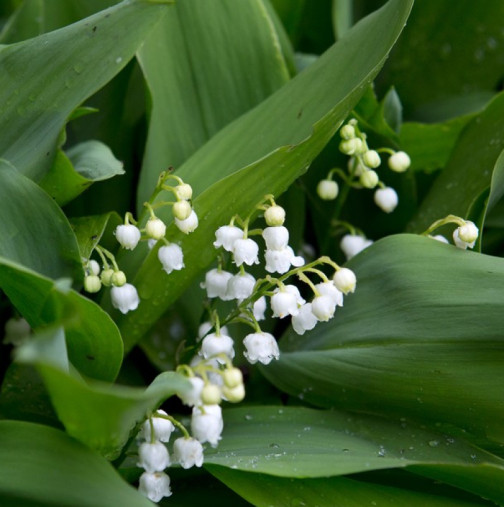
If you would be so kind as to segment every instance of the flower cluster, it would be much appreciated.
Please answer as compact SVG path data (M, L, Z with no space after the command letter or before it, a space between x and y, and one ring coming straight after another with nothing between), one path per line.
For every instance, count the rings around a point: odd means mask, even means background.
M332 178L334 174L338 174L346 184L354 188L376 189L374 195L374 200L377 206L387 213L391 213L396 207L398 203L398 196L395 190L381 182L378 174L375 170L381 165L380 153L386 153L390 155L388 159L388 166L392 171L401 173L407 170L411 163L409 156L403 151L395 151L389 148L381 148L377 150L369 149L366 134L359 129L357 120L352 119L340 129L341 141L338 149L344 154L350 156L347 171L337 168L330 170L325 180L318 182L317 193L322 200L333 200L337 198L339 191L338 184Z
M179 245L168 241L166 237L167 226L155 213L155 208L171 205L175 224L179 230L186 234L193 232L198 226L198 218L191 204L192 194L192 187L180 178L168 172L163 172L160 176L155 190L149 202L143 204L149 215L143 228L139 228L137 222L129 211L125 216L124 223L116 227L114 234L121 247L126 250L134 250L142 240L147 240L151 249L160 241L164 244L158 248L157 254L163 270L168 274L176 270L184 269L183 251ZM103 268L102 272L98 262L92 259L83 261L85 273L84 288L88 293L96 293L104 286L110 286L112 305L124 314L137 308L140 302L140 298L134 285L128 283L124 272L120 270L112 253L98 245L94 248L102 260ZM170 202L162 201L152 204L160 191L170 192L176 200ZM170 186L165 183L170 177L178 183L174 186Z
M432 236L431 233L437 229L445 225L455 223L458 227L454 229L452 236L455 246L466 251L467 248L473 249L474 247L479 235L479 228L471 221L462 219L462 218L452 215L448 215L448 216L433 223L423 234L443 243L448 243L448 240L442 235L436 235Z

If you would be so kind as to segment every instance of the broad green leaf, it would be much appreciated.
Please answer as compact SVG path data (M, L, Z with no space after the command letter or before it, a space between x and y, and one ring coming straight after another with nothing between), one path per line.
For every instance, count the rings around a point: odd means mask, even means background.
M60 365L55 364L55 357L65 357L65 342L62 336L52 333L36 338L20 348L17 357L21 363L35 365L43 379L55 410L67 433L99 452L110 460L116 458L138 424L143 421L146 415L157 408L163 401L177 392L181 393L190 388L190 384L182 375L172 372L166 372L157 376L147 389L135 388L93 381L86 382Z
M423 0L415 3L410 19L399 42L378 81L381 91L394 85L404 103L406 118L424 121L437 121L479 110L496 91L503 76L502 64L504 60L502 49L504 39L501 30L501 20L504 13L504 6L501 1L491 0L485 3L485 9L471 0L462 0L455 3L449 0Z
M206 450L205 463L244 471L296 478L324 477L391 468L406 468L414 472L420 466L419 473L436 477L438 473L451 483L466 490L500 502L504 501L504 487L500 485L498 477L504 477L504 460L458 439L424 428L405 420L395 422L371 416L353 415L344 412L314 410L301 407L246 407L224 411L225 426L222 440L216 450ZM483 480L486 476L487 485Z
M155 248L149 255L133 280L142 299L138 310L118 319L127 350L136 343L166 309L215 258L216 252L211 245L214 239L214 231L236 214L246 216L265 195L271 193L278 197L308 166L327 143L378 71L406 20L411 4L394 0L361 22L315 63L254 109L222 130L184 164L177 173L193 186L195 194L194 207L200 218L200 226L194 233L185 238L171 225L167 233L168 239L183 243L186 269L170 274L168 279L160 275L160 266ZM134 273L145 255L145 249L136 249L131 256L130 272ZM164 208L156 211L168 224L171 220L171 211ZM168 198L161 192L159 199ZM342 74L337 70L345 68L346 72ZM357 45L361 49L354 54Z
M177 168L205 142L227 124L259 103L285 83L289 77L276 31L262 0L243 2L224 0L203 3L198 0L186 0L175 5L148 37L137 55L151 93L152 107L147 141L138 192L139 207L149 197L162 170L170 166Z
M95 303L71 289L60 280L55 282L8 260L0 257L0 287L16 308L27 320L33 328L57 324L63 324L65 328L69 357L73 365L83 374L89 377L104 380L114 380L122 363L123 351L122 339L116 326L110 317Z
M40 187L18 172L14 167L4 160L0 160L0 214L2 218L0 225L0 256L23 265L41 274L51 278L69 277L79 280L82 276L82 268L77 244L67 219L61 210L53 201Z
M494 165L504 146L504 94L500 94L490 102L483 112L472 119L460 134L446 166L434 183L408 227L410 231L421 232L426 229L436 220L450 214L458 215L462 217L466 216L474 200L485 190L489 187Z
M486 505L491 505L483 501L461 499L460 497L452 498L443 494L437 495L427 492L401 489L401 485L397 483L395 487L340 477L334 477L318 479L297 479L276 477L262 474L244 472L222 467L208 466L209 471L253 505L259 507L268 507L274 505L283 505L306 506L315 505L319 507L360 507L367 505L382 507L396 506L421 507L466 507Z
M75 198L95 182L105 180L124 173L123 164L115 158L111 150L104 144L99 141L91 140L76 145L65 152L58 150L53 166L40 182L40 186L60 205L64 205Z
M102 507L116 507L121 504L130 507L148 507L153 504L133 488L125 483L107 461L61 431L42 425L18 421L2 420L0 424L0 504L5 507L39 507L43 506L62 507L94 507L98 504Z
M262 369L263 374L278 387L315 405L401 417L410 417L442 424L453 424L468 432L467 437L488 445L492 442L504 442L504 405L499 387L504 379L501 365L504 355L500 318L504 301L500 280L504 273L504 263L501 259L458 249L431 239L409 235L400 235L382 239L350 261L348 266L356 272L358 282L355 294L349 295L330 323L319 325L311 332L299 337L289 332L281 342L284 350L279 360Z
M125 2L62 29L23 42L0 47L0 67L2 71L0 81L0 123L10 126L4 132L0 140L0 156L8 160L30 178L40 179L50 167L54 158L58 137L70 113L83 101L106 83L125 66L148 33L164 14L168 7L160 2L152 0L135 0Z

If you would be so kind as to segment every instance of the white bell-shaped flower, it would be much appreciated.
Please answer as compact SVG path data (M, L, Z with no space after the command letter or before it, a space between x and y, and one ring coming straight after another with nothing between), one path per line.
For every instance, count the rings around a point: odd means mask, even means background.
M258 245L253 239L248 238L246 239L238 239L234 242L233 247L233 251L234 261L237 266L244 264L251 266L251 265L259 263L258 255L259 249Z
M201 467L203 463L203 448L200 442L193 438L180 437L174 441L173 450L173 457L174 461L180 464L183 469L188 469L194 466Z
M393 154L388 160L388 164L391 170L399 173L404 172L408 169L411 163L411 160L407 153L400 151Z
M235 226L227 225L219 227L215 233L216 240L213 244L215 248L223 247L225 251L233 252L234 242L239 239L242 239L244 231L240 228Z
M469 248L473 248L479 234L479 230L475 224L471 221L465 221L465 224L461 226L457 229L458 231L458 236L461 241L468 242Z
M299 308L299 312L297 315L293 316L291 321L294 330L297 334L302 335L306 332L305 331L313 329L316 325L318 321L312 311L312 303L306 303Z
M228 300L227 291L228 282L233 276L232 274L226 271L217 269L212 269L206 273L205 278L205 282L200 284L201 288L206 289L208 298L213 298L218 297L223 300Z
M228 283L226 295L228 300L235 299L241 302L252 295L253 291L256 281L254 277L248 273L239 273L230 278Z
M284 285L284 290L294 295L296 299L298 306L300 306L306 303L307 302L303 299L297 286L290 284L286 285Z
M184 404L188 406L193 406L201 404L201 394L205 384L202 378L198 377L191 377L187 379L192 385L190 390L184 393L179 393L177 394Z
M333 278L333 282L336 287L341 293L346 294L354 292L356 287L356 278L355 273L351 270L347 268L342 268L335 272Z
M126 283L119 287L115 286L111 288L111 296L112 304L115 308L120 310L124 314L134 310L138 307L140 300L136 289L132 284Z
M151 423L154 430L154 436L155 440L159 440L161 442L168 442L170 439L171 433L176 429L171 421L157 416L162 415L166 416L168 414L161 409L156 411L153 415L151 420L147 419L142 425L140 434L144 440L148 442L151 441Z
M222 411L220 405L203 405L202 407L193 407L191 422L191 430L194 437L201 443L209 442L213 448L217 446L220 439L223 427Z
M396 192L393 188L389 187L385 187L376 190L374 194L374 201L376 205L386 213L390 213L397 207L398 203L398 196Z
M287 228L283 226L278 226L274 227L267 227L263 230L262 235L265 241L267 249L272 250L281 250L285 249L288 245L289 237L289 232Z
M332 297L324 295L315 297L312 301L312 312L318 320L323 322L328 321L332 318L335 312L336 308L336 303Z
M275 293L271 298L271 307L273 311L273 316L276 317L283 318L289 315L297 315L298 311L298 307L297 296L291 292L285 291L286 290Z
M140 476L138 491L151 500L151 501L157 503L164 497L169 497L172 493L170 487L170 478L165 472L157 472L153 473L145 472Z
M353 257L372 244L373 244L373 241L358 235L347 234L341 239L340 246L341 249L347 258L347 261Z
M317 193L319 197L323 200L334 200L338 195L339 191L339 187L336 181L325 179L318 182L317 188Z
M170 465L170 459L168 450L164 444L158 441L153 443L145 442L140 445L138 451L139 459L138 466L143 468L148 472L161 472Z
M114 233L118 241L122 247L129 250L133 250L137 245L141 237L141 233L139 229L135 226L131 224L126 224L117 226Z
M177 218L174 219L175 224L179 230L185 234L188 234L195 231L199 224L197 215L193 209L188 217L184 220L180 220Z
M184 268L183 256L183 252L180 246L171 242L169 245L162 246L158 251L158 257L166 273L169 274L174 270L180 270Z
M233 339L229 336L222 334L218 335L215 333L211 333L205 337L202 341L200 354L206 359L213 357L220 354L225 354L228 358L232 359L235 355L234 348L234 343Z
M343 305L343 293L335 286L333 282L324 282L322 283L316 284L316 288L321 295L330 297L336 305L342 307Z
M206 322L201 323L199 327L198 328L198 338L200 339L204 338L213 327L214 327L212 323L208 321L204 321ZM222 334L229 335L228 328L225 326L221 326L220 330Z
M266 365L270 363L274 359L278 359L280 355L278 345L273 335L265 332L259 332L255 333L252 333L246 336L243 341L246 351L244 351L244 355L248 361L252 364L259 362Z
M253 305L253 312L254 318L258 321L264 320L265 318L265 313L267 306L266 296L261 296Z
M288 246L281 250L265 250L265 256L266 264L265 269L270 273L278 273L283 274L290 270L291 265L295 267L303 266L305 262L302 256L295 256L294 252L290 246Z

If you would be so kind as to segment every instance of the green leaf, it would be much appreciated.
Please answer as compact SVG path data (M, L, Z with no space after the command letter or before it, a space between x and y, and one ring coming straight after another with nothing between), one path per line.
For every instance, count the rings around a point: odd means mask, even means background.
M486 445L504 441L504 410L499 387L504 379L501 365L504 355L500 318L504 301L500 280L504 273L504 263L501 259L461 250L428 238L406 235L387 237L374 244L349 262L349 267L355 271L358 281L356 293L345 298L345 304L330 323L319 325L311 332L300 337L290 332L281 341L283 351L280 360L262 369L267 378L278 387L315 405L400 417L410 417L432 422L458 426L468 432L467 437Z
M195 232L184 239L172 224L166 233L169 240L183 243L186 269L171 273L168 280L160 274L160 266L156 249L152 250L133 280L142 300L138 310L117 319L128 351L159 317L215 258L216 251L210 247L216 229L229 221L234 214L246 216L265 195L272 192L277 197L306 169L332 136L378 71L405 22L411 3L394 0L358 24L342 39L315 63L254 109L222 130L184 164L177 173L193 186L195 195L194 207L200 218L200 226ZM138 247L130 257L130 272L135 273L147 250ZM165 208L155 212L168 223L172 220L171 212ZM161 192L159 200L168 197ZM353 49L358 46L360 50L354 54ZM344 75L337 69L346 69Z
M111 150L104 144L99 141L92 140L75 145L64 153L61 149L57 152L54 164L46 175L41 179L40 186L60 205L64 205L75 198L95 182L105 180L124 173L123 164L115 158Z
M130 486L126 484L108 462L62 432L48 427L32 423L13 421L0 421L0 503L6 507L20 506L29 507L37 507L49 505L53 507L93 507L97 505L108 507L123 505L130 507L148 507L153 504Z
M0 63L4 69L0 81L0 122L8 126L0 140L0 156L8 160L30 178L40 179L50 167L55 155L58 137L68 117L77 106L105 84L127 64L147 34L167 10L167 6L148 0L136 0L125 2L62 29L22 42L0 48Z
M59 281L55 282L6 259L0 258L0 286L12 303L33 328L57 324L64 324L70 361L83 375L103 380L114 380L122 363L123 351L122 339L116 326L110 317L95 303L67 287Z
M472 501L424 492L401 489L399 484L394 487L339 477L334 477L319 479L298 479L274 477L262 474L244 472L222 467L208 466L209 471L219 479L255 506L260 507L268 507L272 505L285 505L331 507L337 506L354 507L362 507L363 505L388 506L402 505L410 507L466 507L488 505L486 502Z
M93 381L86 382L56 363L55 359L64 357L66 352L64 338L53 332L38 337L20 348L17 357L20 362L36 366L43 379L55 410L67 433L99 452L110 460L116 458L138 424L143 421L148 413L156 409L162 401L176 393L183 393L190 388L190 384L182 375L172 372L166 372L157 376L147 389L141 389Z
M170 166L178 167L203 144L227 124L259 103L285 83L289 77L276 31L262 0L247 2L224 0L217 2L200 2L196 0L186 0L175 5L150 35L137 55L151 93L152 107L147 141L138 192L139 207L148 198L157 181L160 171Z
M489 187L493 168L497 159L504 147L504 94L500 94L490 102L483 112L472 119L466 126L459 137L446 166L434 183L408 227L409 231L420 232L427 229L432 222L449 214L453 214L463 217L467 215L474 200L485 190Z
M75 237L63 212L40 187L21 174L6 161L0 159L0 214L2 218L0 225L0 256L23 265L48 277L54 278L69 277L77 280L82 278L82 266Z
M465 442L419 426L409 421L389 421L373 416L353 415L341 412L316 410L299 407L244 407L224 411L225 426L222 439L217 449L205 451L205 464L223 466L234 469L283 477L305 478L334 476L381 469L402 468L432 477L443 476L446 482L471 492L500 502L504 501L504 487L500 485L498 477L504 477L504 460ZM482 482L485 476L488 483Z

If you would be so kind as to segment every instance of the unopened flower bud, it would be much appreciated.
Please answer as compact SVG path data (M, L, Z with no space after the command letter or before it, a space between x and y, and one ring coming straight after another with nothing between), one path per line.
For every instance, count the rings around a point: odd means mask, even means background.
M373 150L368 150L363 154L362 158L365 165L370 168L376 168L381 164L381 160L379 155L377 151Z
M116 271L112 274L111 279L111 281L114 286L119 287L120 287L126 284L127 280L125 273L122 271Z
M90 260L87 265L88 270L90 275L99 275L100 273L100 266L96 260Z
M355 129L352 125L346 124L340 130L340 135L343 139L347 140L351 139L355 137Z
M201 400L203 404L210 405L215 405L220 404L221 400L221 390L218 385L212 384L206 384L203 389L201 393Z
M341 268L334 274L333 278L333 282L337 289L345 294L352 293L355 291L356 283L356 277L353 271L347 268Z
M101 273L101 280L104 286L110 286L112 283L112 278L114 274L115 273L113 269L109 268L108 269L104 269Z
M175 192L178 199L183 200L190 200L192 197L193 191L191 185L184 183L182 183L175 187Z
M226 387L230 388L234 388L243 383L243 374L239 368L234 367L224 370L222 373L223 380Z
M475 224L471 221L466 221L464 225L458 228L459 234L459 238L467 243L473 243L478 239L479 231Z
M360 152L363 144L361 138L351 138L353 139L344 140L340 142L339 148L341 152L347 155L353 155Z
M162 220L158 218L151 218L147 222L145 229L147 236L150 238L158 240L164 237L166 232L166 226Z
M360 177L359 180L362 186L366 188L371 189L375 188L379 181L379 179L378 175L375 171L371 170L370 170L363 172Z
M403 151L400 151L395 153L389 157L388 162L389 168L395 172L400 172L398 173L404 172L408 169L411 163L411 160L407 153Z
M374 196L374 200L377 206L387 213L391 213L398 205L398 196L396 192L393 188L389 187L384 187L386 188L376 190Z
M89 293L94 293L98 292L101 288L101 281L99 276L95 275L89 275L85 277L84 282L84 290Z
M324 200L335 200L338 194L339 190L338 183L332 180L325 179L320 181L317 186L317 192L319 197Z
M232 403L237 403L242 401L245 397L245 389L243 383L232 388L224 386L222 390L222 393L226 400Z
M285 220L285 210L281 206L275 205L270 207L265 211L264 216L265 220L268 226L282 226Z
M184 220L188 218L189 217L192 210L191 204L187 201L186 200L182 200L175 202L173 205L173 216L180 220Z

